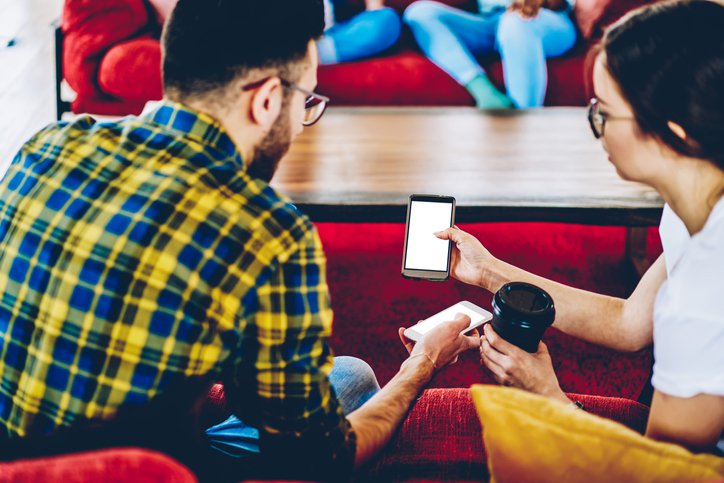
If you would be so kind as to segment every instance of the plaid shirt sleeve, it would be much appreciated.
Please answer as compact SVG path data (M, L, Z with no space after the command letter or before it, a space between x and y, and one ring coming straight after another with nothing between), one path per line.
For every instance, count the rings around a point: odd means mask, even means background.
M235 375L226 384L229 399L239 418L260 428L261 455L279 470L279 458L284 458L286 468L294 468L294 475L336 476L349 474L353 467L355 452L355 437L328 380L333 364L333 357L329 344L333 317L326 280L326 262L320 239L312 226L308 223L308 229L290 254L281 256L269 269L267 281L257 285L253 296L247 296L244 303L252 320L248 320L241 343L241 362L235 367ZM247 356L256 351L256 357Z

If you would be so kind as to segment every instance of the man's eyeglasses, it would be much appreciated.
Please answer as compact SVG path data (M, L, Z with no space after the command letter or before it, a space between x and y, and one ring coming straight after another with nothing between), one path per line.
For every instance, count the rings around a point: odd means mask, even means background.
M296 90L306 95L305 106L305 117L302 123L305 126L311 126L315 124L319 121L326 110L327 106L330 102L330 98L303 88L297 84L286 80L287 79L280 78L282 86L289 89ZM243 90L246 91L256 89L262 85L270 79L268 78L243 86Z
M609 121L618 120L633 120L635 117L627 116L613 116L603 112L601 113L599 99L593 98L589 102L588 118L591 129L596 139L600 139L604 136L606 123Z

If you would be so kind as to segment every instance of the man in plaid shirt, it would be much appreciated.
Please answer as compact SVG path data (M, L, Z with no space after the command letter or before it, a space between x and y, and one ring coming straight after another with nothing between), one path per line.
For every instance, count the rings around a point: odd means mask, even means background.
M281 473L293 477L340 479L382 449L435 371L455 359L461 351L480 347L478 338L460 336L469 319L448 323L417 344L395 378L379 392L368 365L350 358L336 365L328 343L332 319L322 246L312 223L268 183L294 137L321 117L328 99L315 94L317 59L314 41L324 32L322 0L181 0L163 32L165 100L145 115L102 124L88 117L52 125L37 134L21 149L0 186L0 439L7 445L78 428L97 428L117 420L134 428L136 440L108 438L105 444L144 444L144 435L155 440L149 446L165 448L163 429L192 426L195 406L214 381L223 380L234 417L206 434L210 452L232 460L257 462L263 474ZM133 426L134 416L151 407L157 408L142 424ZM335 394L349 394L349 387L357 387L355 396L340 401ZM178 445L179 434L169 430L168 439Z

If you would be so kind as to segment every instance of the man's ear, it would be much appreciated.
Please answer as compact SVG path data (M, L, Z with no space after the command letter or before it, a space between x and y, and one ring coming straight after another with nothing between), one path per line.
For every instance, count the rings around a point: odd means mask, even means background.
M250 115L251 121L267 130L275 123L282 109L283 97L283 87L278 77L272 77L259 87L251 91L250 110Z

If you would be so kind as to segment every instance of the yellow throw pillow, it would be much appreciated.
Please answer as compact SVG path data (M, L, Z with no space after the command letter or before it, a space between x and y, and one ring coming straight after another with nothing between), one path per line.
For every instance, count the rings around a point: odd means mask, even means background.
M512 388L476 385L471 388L473 399L483 427L483 437L491 480L496 483L543 482L660 482L704 481L724 478L724 459L711 455L696 455L677 445L653 441L620 424L543 397Z

